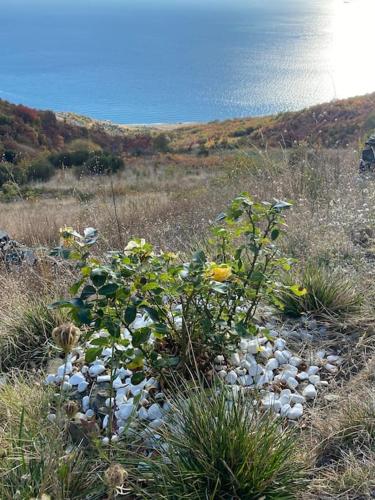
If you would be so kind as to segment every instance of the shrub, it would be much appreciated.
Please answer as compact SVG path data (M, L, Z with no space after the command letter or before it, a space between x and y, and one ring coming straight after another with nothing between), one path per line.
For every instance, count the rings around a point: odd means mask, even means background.
M156 254L151 245L142 240L132 240L122 252L113 252L101 261L90 257L89 247L97 240L96 230L88 229L83 236L68 228L62 230L62 247L55 249L54 254L66 256L76 260L82 277L71 289L74 299L57 302L53 307L68 308L72 319L79 325L86 324L89 335L98 331L106 331L108 336L92 340L92 348L87 351L87 359L95 359L105 344L114 349L113 362L122 364L137 372L134 379L141 381L144 376L142 372L145 361L157 370L177 365L182 369L196 367L196 359L201 359L203 372L214 355L235 347L242 337L249 337L259 332L253 320L259 301L266 296L268 300L276 299L278 281L274 278L280 270L289 266L288 260L279 256L276 241L282 231L284 222L281 211L290 205L282 202L271 204L254 202L249 195L243 194L233 201L225 214L221 214L208 245L209 255L200 250L193 254L189 263L181 263L176 255L163 252ZM145 315L151 322L136 330L132 326L138 315ZM121 338L124 328L129 334L129 338ZM156 342L149 342L152 337Z
M81 166L76 168L75 173L78 177L84 175L106 175L118 172L120 170L124 167L124 163L121 158L111 154L107 153L91 153L86 161Z
M52 155L49 158L50 162L57 168L69 168L73 166L80 166L84 164L88 159L91 153L87 150L75 150L77 151L69 152L67 151Z
M25 169L21 166L6 162L0 162L0 188L4 184L10 182L20 185L24 184L26 180L26 174Z
M163 133L162 133L157 135L157 136L153 138L153 146L155 150L155 151L164 153L168 152L169 148L170 139Z
M52 164L45 158L35 160L28 166L27 171L27 180L30 182L40 181L43 182L48 180L55 174L55 170Z
M307 293L302 296L297 296L287 289L282 289L280 297L284 313L289 316L297 317L304 313L312 314L318 317L328 318L346 317L357 314L361 311L362 296L351 279L347 276L338 271L332 270L325 265L317 264L309 264L304 270L296 275L287 275L284 281L285 284L290 285L296 280L306 289Z
M290 430L283 430L278 420L269 413L261 413L243 396L233 399L233 394L222 389L215 388L209 391L199 389L194 392L189 388L191 395L188 400L185 395L173 403L175 407L170 420L164 429L158 431L166 443L159 459L155 458L147 462L147 475L152 478L146 485L144 498L187 499L209 498L222 499L254 499L258 498L277 499L293 499L304 483L305 470L297 458L297 436Z

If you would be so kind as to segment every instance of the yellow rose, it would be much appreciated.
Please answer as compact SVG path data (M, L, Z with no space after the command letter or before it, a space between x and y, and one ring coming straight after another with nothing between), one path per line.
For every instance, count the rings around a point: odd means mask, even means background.
M230 267L226 265L221 265L223 266L212 266L209 271L209 275L212 280L219 282L223 282L227 280L231 277L232 273L232 271Z

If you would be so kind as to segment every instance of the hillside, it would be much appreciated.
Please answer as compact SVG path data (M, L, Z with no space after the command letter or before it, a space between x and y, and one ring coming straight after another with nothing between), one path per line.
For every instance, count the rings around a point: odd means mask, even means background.
M24 157L32 156L44 151L61 151L68 147L71 142L78 139L90 140L105 150L120 154L138 155L169 151L180 153L203 152L255 146L260 147L290 147L297 143L304 142L329 148L344 147L350 144L355 145L375 129L375 93L368 95L330 102L296 112L282 113L276 116L256 117L187 125L141 126L119 125L108 122L99 121L71 113L60 113L56 114L51 111L38 111L23 105L16 105L0 100L0 152L9 151L8 157L15 153Z

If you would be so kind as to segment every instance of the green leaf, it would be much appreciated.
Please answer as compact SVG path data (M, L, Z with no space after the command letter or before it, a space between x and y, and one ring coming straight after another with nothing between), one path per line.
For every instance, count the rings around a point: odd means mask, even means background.
M92 271L90 275L90 278L95 287L99 287L103 286L106 281L108 274L107 272L102 269L98 268Z
M217 293L224 294L227 292L228 288L228 287L225 283L221 283L213 281L211 285L211 289L217 292Z
M137 385L142 382L145 378L145 375L143 371L139 371L139 372L134 373L131 378L131 382L133 385Z
M106 285L105 285L100 288L99 287L98 293L99 295L103 295L107 297L109 297L115 295L116 292L119 287L120 286L115 283L110 283Z
M206 257L204 252L202 251L198 251L193 254L193 256L192 261L199 264L204 264L206 261Z
M137 312L137 307L133 305L134 306L128 306L125 310L124 314L124 318L126 325L129 325L135 320Z
M299 297L305 296L307 293L307 292L306 288L303 287L296 284L289 287L293 294Z
M70 287L69 291L71 295L76 295L78 291L84 282L86 280L83 278L74 284Z
M271 240L274 241L277 239L280 233L279 229L274 229L271 233Z
M87 349L85 354L85 358L86 362L90 363L94 361L100 355L102 351L102 347L96 347Z
M91 296L96 294L96 288L91 285L86 285L82 290L80 298L83 300L84 300Z
M140 347L149 340L151 334L151 330L149 327L145 327L134 331L132 335L132 343L134 347Z
M159 311L154 308L148 306L144 306L143 308L147 313L151 320L155 322L159 320Z
M100 338L96 338L90 341L90 344L96 346L103 346L103 347L108 345L110 341L108 337L98 337Z

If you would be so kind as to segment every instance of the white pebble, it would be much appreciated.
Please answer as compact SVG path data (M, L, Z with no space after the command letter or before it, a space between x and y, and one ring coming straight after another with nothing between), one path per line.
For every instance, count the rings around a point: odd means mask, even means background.
M226 375L225 382L233 386L236 382L238 377L236 373L232 370Z
M110 382L111 378L110 375L101 375L97 377L97 382L99 383Z
M283 339L279 338L275 340L274 345L276 350L280 350L280 351L284 350L286 345L286 341Z
M149 427L153 429L157 429L161 427L163 424L164 423L163 420L159 419L154 419L156 420L151 421L149 425Z
M283 404L280 411L281 416L282 416L286 417L291 409L291 408L290 404L286 403L288 404Z
M290 398L291 403L296 404L296 403L303 404L307 401L306 400L305 397L298 393L295 393L291 395L291 400Z
M119 376L115 378L112 385L115 390L119 389L125 386L125 385L120 377Z
M138 416L140 420L147 420L148 418L148 412L146 408L142 407L138 410Z
M156 403L155 403L149 407L148 412L148 419L151 420L161 419L162 417L162 412L160 406Z
M70 391L72 389L72 385L68 382L64 381L62 385L62 390L65 391Z
M293 366L297 367L302 363L302 359L300 357L296 356L292 356L289 361L289 364Z
M134 407L132 403L124 403L119 405L119 409L117 413L118 413L120 419L125 420L127 420L131 415L133 411Z
M309 375L314 375L318 373L319 369L319 368L320 367L316 366L313 365L309 367L307 371L308 375L311 376Z
M108 409L109 408L114 406L114 398L107 398L105 402L105 405Z
M102 442L103 445L106 446L109 444L109 438L107 437L103 437Z
M74 386L75 385L79 385L80 383L85 381L85 377L79 372L72 375L69 380L69 383Z
M55 375L51 374L50 374L46 377L45 382L45 384L48 385L55 383L56 379Z
M218 364L223 364L225 360L224 356L222 355L218 355L214 360L215 363Z
M88 409L85 413L85 414L87 418L91 418L94 417L95 413L94 410L90 409Z
M227 372L225 370L221 370L218 372L218 376L222 379L223 379L227 376Z
M288 362L289 357L288 359L285 355L284 352L285 351L281 351L277 350L278 351L275 351L274 355L276 359L279 363L280 365L287 364Z
M310 375L309 378L309 382L315 386L319 384L320 382L320 376L318 375Z
M248 343L247 348L247 352L251 354L257 354L259 351L259 343L257 339L253 339L255 340L249 340Z
M91 377L94 377L99 375L103 373L106 369L104 365L102 364L95 364L97 365L92 365L89 369L89 373Z
M86 412L89 408L90 404L90 400L89 396L84 396L82 399L82 405L83 411L85 411Z
M326 370L331 373L333 374L337 373L338 369L337 367L333 365L328 363L328 364L325 365Z
M309 376L307 372L301 372L297 374L297 376L301 381L308 380Z
M293 390L297 388L299 384L297 380L295 378L291 377L289 379L288 377L286 384L287 382L288 387Z
M265 367L267 371L268 370L274 370L278 368L279 367L279 363L276 358L273 358L269 359Z
M290 419L293 420L295 420L299 418L303 415L303 408L302 404L296 403L298 404L295 404L293 408L292 408L288 411L286 416Z
M335 363L340 360L340 357L337 355L331 355L327 356L327 361L330 363Z
M317 392L315 386L311 384L310 384L306 386L302 393L303 396L307 399L315 399L317 395Z
M48 422L49 420L52 423L56 421L56 414L51 413L47 415Z
M88 386L89 385L87 381L84 381L78 384L78 392L80 393L85 392Z

